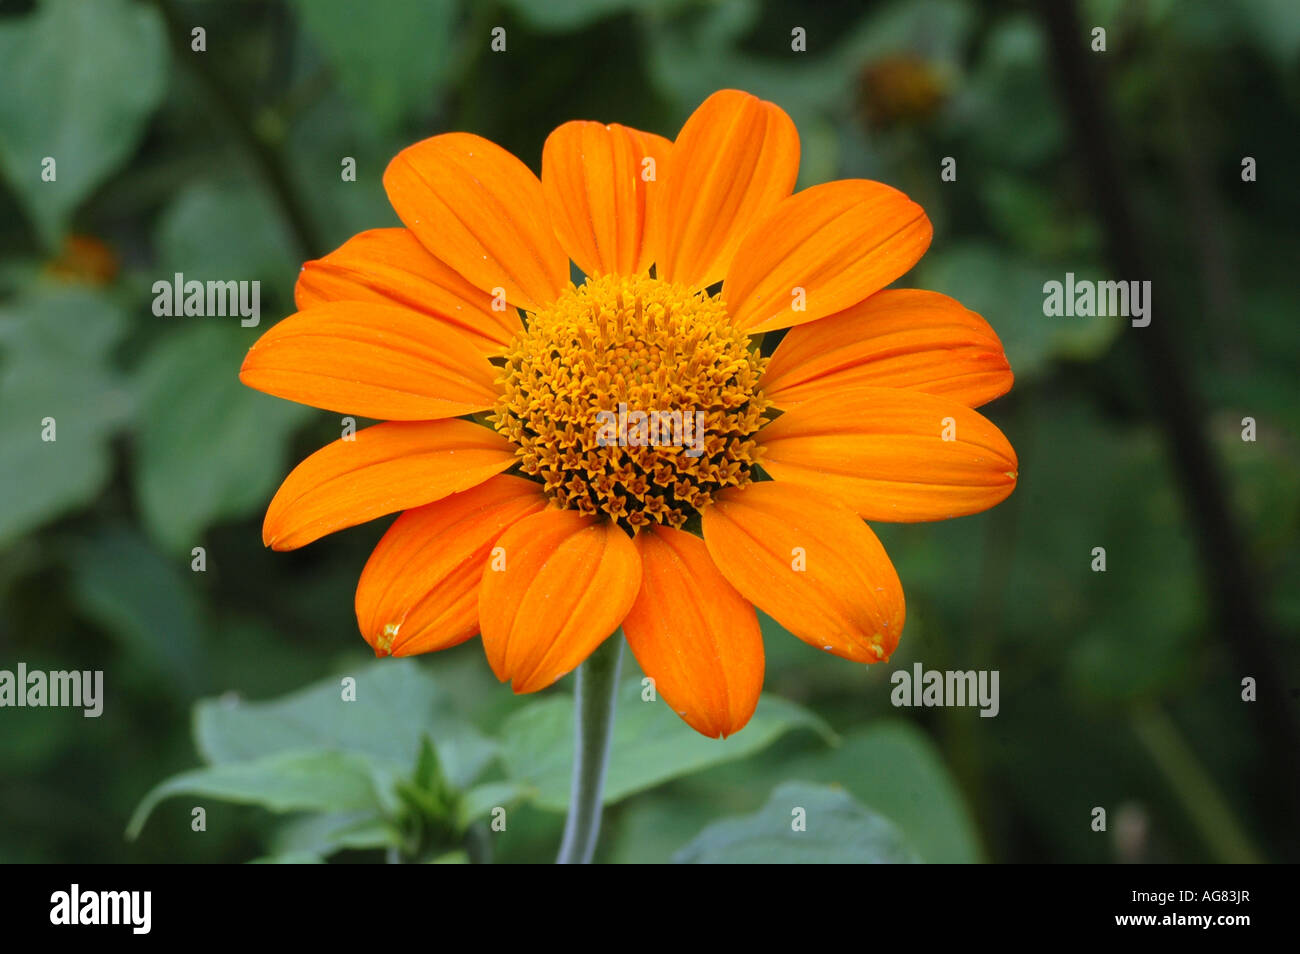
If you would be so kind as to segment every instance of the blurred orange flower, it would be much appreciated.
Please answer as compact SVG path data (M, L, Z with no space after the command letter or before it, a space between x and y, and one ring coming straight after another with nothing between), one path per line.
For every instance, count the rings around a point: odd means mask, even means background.
M45 266L45 273L61 280L96 285L106 285L111 283L118 273L119 265L117 257L109 246L93 236L71 234L66 238L58 256L48 261Z
M923 122L935 114L948 96L948 86L943 75L934 65L914 54L898 54L878 59L864 66L859 74L858 99L860 108L868 123L877 127L885 128L908 122Z

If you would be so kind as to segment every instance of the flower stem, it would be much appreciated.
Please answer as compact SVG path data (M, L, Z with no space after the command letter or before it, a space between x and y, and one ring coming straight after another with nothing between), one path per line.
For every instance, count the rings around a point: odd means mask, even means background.
M575 754L569 810L557 864L582 864L591 862L599 833L602 810L602 797L617 697L617 690L624 638L621 629L603 643L578 669L575 698Z
M1131 725L1138 738L1145 746L1206 843L1216 862L1232 864L1259 864L1265 860L1241 824L1222 791L1170 717L1161 709L1152 705L1136 710Z

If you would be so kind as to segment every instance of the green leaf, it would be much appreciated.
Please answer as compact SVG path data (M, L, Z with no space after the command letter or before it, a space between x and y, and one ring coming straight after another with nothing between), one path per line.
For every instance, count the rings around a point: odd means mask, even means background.
M896 824L923 860L932 863L974 863L982 858L974 827L961 795L929 738L908 722L890 720L846 734L841 744L830 751L803 756L781 766L781 774L839 786Z
M782 863L805 864L830 863L909 863L917 860L899 830L886 819L855 801L846 791L804 782L789 782L777 788L763 808L753 815L716 822L705 829L673 858L679 863ZM804 830L795 829L801 820Z
M979 43L975 66L958 91L960 132L977 156L1001 159L995 164L1002 169L1023 169L1055 161L1066 138L1067 128L1055 89L1042 79L1050 73L1051 57L1043 29L1027 10L1010 14L992 25Z
M697 776L619 811L610 841L610 861L668 861L664 834L677 835L679 844L719 812L719 805L738 812L755 807L769 791L792 777L843 789L863 804L887 817L897 826L922 861L930 863L972 863L984 860L975 827L962 795L929 738L909 722L891 719L850 731L830 750L820 747L778 760L767 756L744 765L725 766ZM975 719L980 724L996 721Z
M429 783L422 783L421 777L428 775L424 765L428 753L435 752L432 743L425 738L415 771L415 778L403 777L396 780L395 792L405 813L411 813L431 821L440 822L452 815L455 801L455 793L451 791L439 773Z
M42 289L0 309L0 457L5 462L0 474L0 549L32 528L94 499L110 475L111 464L109 439L129 413L130 401L122 380L107 362L123 333L125 321L122 311L107 298L79 289ZM43 440L44 419L54 418L54 441Z
M295 0L294 5L307 33L311 35L334 70L339 85L384 129L390 129L420 110L430 112L448 76L456 49L453 44L457 0L426 0L388 5L381 16L370 17L359 30L354 0Z
M265 507L287 470L285 449L292 432L313 413L309 408L252 391L238 380L238 370L255 333L239 327L236 319L211 319L230 324L200 324L165 335L146 357L138 370L140 401L135 490L141 513L151 534L170 552L183 556L203 541L204 530L221 520L240 517Z
M527 786L512 782L491 782L474 787L465 793L460 803L459 827L464 828L474 821L487 816L496 808L505 807L533 795L532 790Z
M681 5L681 0L666 3L662 0L548 0L541 2L534 0L506 0L506 5L533 28L543 32L565 32L574 31L606 17L628 12L652 9L660 13L667 7Z
M132 155L150 115L165 95L168 54L164 28L157 11L146 5L117 0L44 0L32 15L0 22L0 59L6 76L0 86L0 163L48 247L56 247L70 215L87 195ZM48 156L56 161L54 181L42 180L42 162Z
M1240 18L1244 32L1256 46L1272 57L1278 70L1283 72L1293 69L1300 54L1300 11L1295 3L1288 0L1248 0L1242 3L1221 5L1217 12ZM1180 8L1170 19L1182 18L1186 12Z
M321 856L307 851L291 852L266 856L252 860L249 864L321 864L325 863Z
M133 530L113 526L95 532L90 538L77 540L71 547L69 563L72 573L71 593L80 609L122 640L135 656L136 665L164 676L168 685L189 699L205 685L200 682L207 670L202 644L202 611L187 570L165 560Z
M361 812L306 814L288 821L277 830L272 842L272 856L310 854L324 858L338 851L349 849L357 850L401 847L402 838L398 828L373 813Z
M443 854L429 860L429 864L469 864L470 860L467 852L460 850L455 850Z
M495 755L495 744L454 714L437 682L412 660L385 660L346 676L326 680L276 701L252 703L226 697L201 701L195 708L195 735L197 748L206 761L219 764L241 761L293 750L318 749L355 753L406 776L413 772L425 732L434 741L443 773L454 789L466 788ZM341 678L355 678L355 701L344 701Z
M644 794L618 808L602 829L596 860L601 863L618 864L669 864L678 849L719 817L751 809L762 802L761 796L753 805L750 801L737 804L698 794L692 785L693 780L668 786L656 792ZM748 783L750 763L764 760L765 755L737 767L744 772L742 784Z
M691 729L663 701L643 702L640 679L629 679L620 688L604 796L607 804L671 779L717 764L745 757L759 751L786 732L804 727L830 735L830 730L812 713L770 694L765 694L749 724L740 732L725 740L708 739ZM567 808L571 775L574 708L572 696L557 695L528 706L512 715L502 728L502 758L509 776L536 789L538 806L560 812Z
M280 213L266 191L253 181L204 181L187 186L162 213L155 234L163 280L172 281L176 272L183 273L185 280L259 281L268 288L261 288L260 304L265 317L269 289L284 297L286 306L301 264L295 246ZM239 326L239 317L207 319ZM261 334L249 328L246 335Z
M283 752L246 762L215 765L179 774L161 783L148 793L137 808L128 824L127 838L136 838L155 807L165 799L181 795L213 798L223 801L260 806L274 812L304 811L331 812L362 811L379 814L383 808L372 765L363 757L347 752L308 751L304 752Z

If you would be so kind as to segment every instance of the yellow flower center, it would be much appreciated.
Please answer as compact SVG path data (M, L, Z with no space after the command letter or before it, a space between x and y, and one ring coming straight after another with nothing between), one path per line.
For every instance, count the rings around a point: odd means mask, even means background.
M679 528L721 489L748 484L760 449L752 437L762 425L769 403L757 386L766 362L732 324L720 299L651 277L603 276L566 290L551 306L530 316L528 326L507 349L501 380L503 394L490 418L498 431L517 445L522 473L540 478L549 497L561 507L607 516L633 532L654 522Z

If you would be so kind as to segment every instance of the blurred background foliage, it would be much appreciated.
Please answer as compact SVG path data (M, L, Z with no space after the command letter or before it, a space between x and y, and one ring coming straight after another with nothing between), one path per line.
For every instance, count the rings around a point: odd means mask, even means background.
M763 717L728 743L705 743L662 707L638 707L635 662L625 656L628 691L600 859L720 859L786 795L841 817L883 856L938 861L1300 861L1293 750L1270 748L1240 691L1243 676L1266 676L1296 696L1300 505L1295 297L1300 6L1287 0L1087 0L1081 22L1108 30L1104 64L1128 181L1162 276L1153 294L1209 411L1203 424L1222 463L1284 673L1245 673L1209 610L1209 588L1168 454L1122 320L1044 318L1043 281L1109 274L1102 234L1052 76L1051 53L1033 7L1010 1L519 0L471 2L4 0L0 23L0 668L104 669L107 700L99 720L73 709L0 711L0 861L335 859L480 856L483 805L517 805L490 847L496 860L550 860L561 833L571 680L538 697L516 698L493 680L476 643L411 663L372 662L351 613L357 575L388 521L348 531L288 555L262 549L262 507L293 463L338 435L340 419L249 391L235 379L243 350L291 307L297 267L364 229L396 224L379 179L399 148L438 131L469 130L504 144L536 169L547 132L571 117L616 121L670 135L713 89L739 86L785 107L802 133L801 186L845 175L878 178L913 195L935 221L933 250L901 284L941 289L982 313L1002 336L1018 378L1013 393L985 409L1020 452L1021 487L993 513L939 524L878 527L908 592L908 631L889 666L863 669L809 649L766 619L768 665ZM261 280L263 323L153 316L151 283L180 271L188 278ZM919 661L930 669L999 669L1001 710L892 708L888 674ZM207 763L173 785L202 797L164 801L136 840L123 837L132 811L158 781ZM356 677L363 715L336 725L339 678ZM190 805L207 806L207 832L190 831ZM57 157L58 183L40 182L42 157ZM1108 832L1090 830L1092 806L1108 808ZM57 418L57 443L37 440L44 417ZM1258 160L1258 182L1241 181L1242 156ZM957 158L957 182L939 180L943 156ZM1095 546L1107 548L1107 573L1089 571ZM808 52L791 52L792 27L806 28ZM507 52L489 50L492 28L506 28ZM1240 439L1245 416L1259 422L1256 442ZM341 179L342 157L356 158L356 182ZM194 546L206 548L206 572L191 571ZM206 52L191 50L192 28L206 30Z

